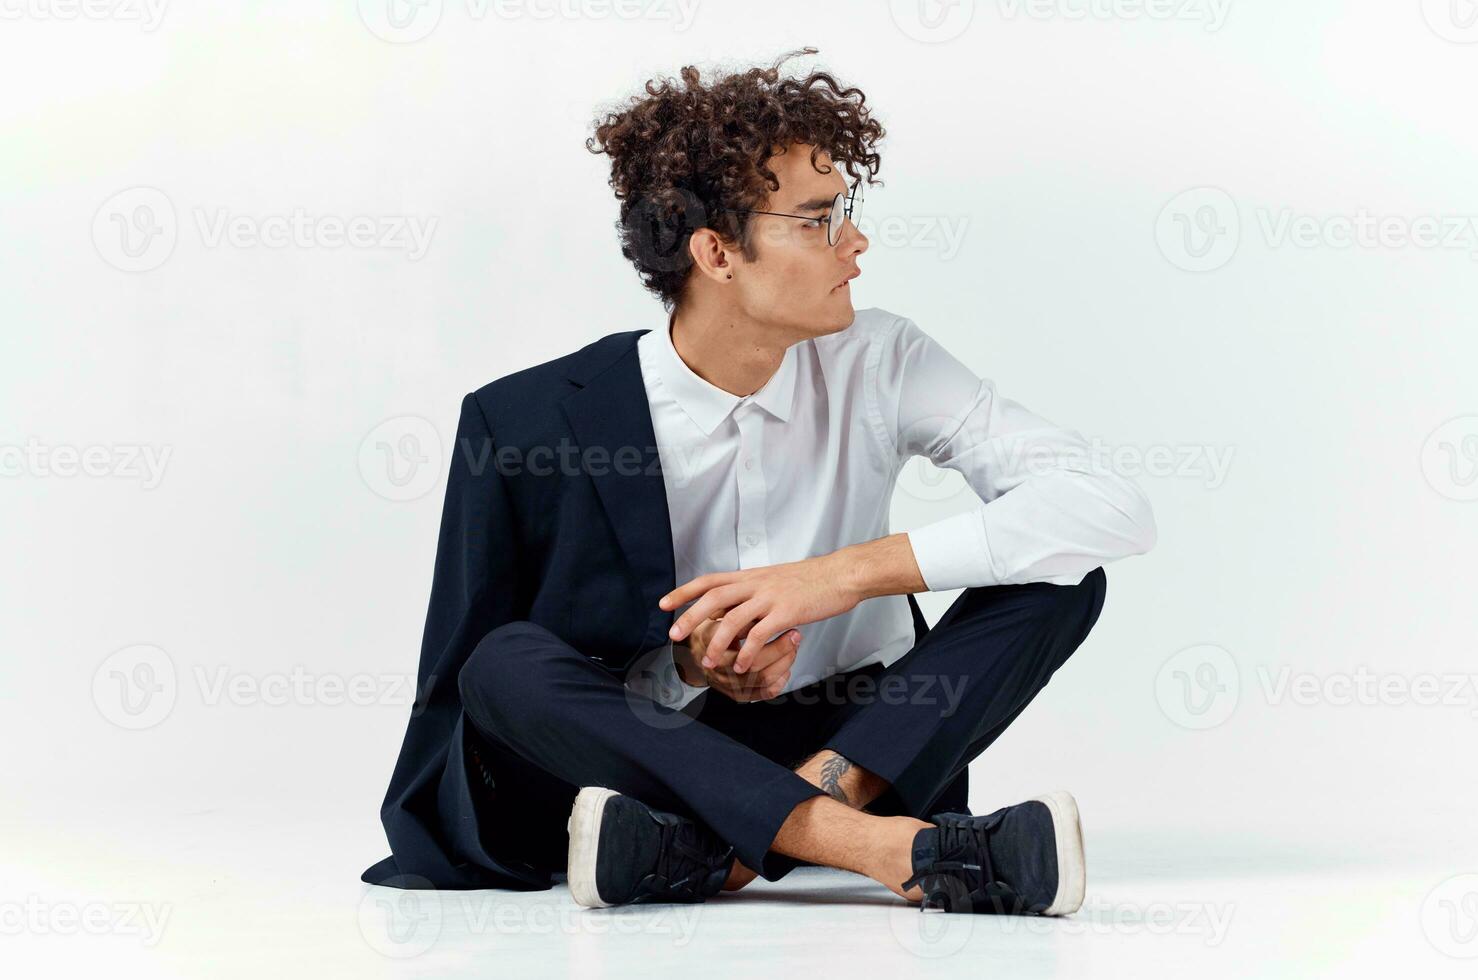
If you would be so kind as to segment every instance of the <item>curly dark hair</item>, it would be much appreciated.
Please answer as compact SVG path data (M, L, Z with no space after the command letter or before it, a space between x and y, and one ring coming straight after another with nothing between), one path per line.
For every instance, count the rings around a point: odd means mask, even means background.
M867 184L875 184L881 160L873 146L886 135L881 123L872 118L861 89L842 87L830 73L815 70L803 78L781 78L780 65L796 55L817 53L817 48L807 47L784 54L768 68L753 68L704 84L695 66L681 68L681 85L671 79L648 80L644 93L596 120L594 136L585 141L589 152L611 156L610 184L621 203L617 226L624 256L636 266L645 287L659 296L669 313L678 305L693 262L687 244L693 230L712 227L725 242L736 243L746 259L754 259L748 215L723 209L761 209L780 182L766 162L793 143L810 143L813 168L823 150L855 180L865 171Z

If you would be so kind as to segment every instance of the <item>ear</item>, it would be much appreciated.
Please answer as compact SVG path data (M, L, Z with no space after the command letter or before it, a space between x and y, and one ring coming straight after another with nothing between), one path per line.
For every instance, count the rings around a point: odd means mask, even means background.
M715 230L706 227L696 230L690 237L688 247L693 263L693 270L696 275L700 275L717 282L726 282L733 278L734 266L730 256L738 253L731 250Z

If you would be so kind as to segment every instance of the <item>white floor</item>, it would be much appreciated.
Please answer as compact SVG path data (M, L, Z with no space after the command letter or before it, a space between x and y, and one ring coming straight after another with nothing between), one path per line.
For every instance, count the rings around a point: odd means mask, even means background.
M6 895L0 958L6 975L335 977L577 975L583 977L780 974L947 970L953 975L1025 978L1072 976L1174 977L1473 976L1478 963L1478 878L1409 852L1274 842L1264 839L1101 830L1088 835L1090 877L1087 903L1076 916L1055 920L922 913L867 880L814 868L699 905L588 911L576 908L564 886L540 894L497 891L432 894L364 886L356 881L364 840L305 824L284 836L278 820L209 811L99 836L57 826L50 837L29 828L26 854L5 854Z

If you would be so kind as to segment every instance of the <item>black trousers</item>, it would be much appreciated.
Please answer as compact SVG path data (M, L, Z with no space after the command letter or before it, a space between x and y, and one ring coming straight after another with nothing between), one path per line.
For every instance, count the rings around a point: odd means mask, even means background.
M636 797L652 807L701 820L734 847L742 863L775 881L803 862L768 850L776 833L796 804L822 793L792 769L820 749L830 749L887 781L889 788L869 812L920 817L964 807L950 787L962 787L966 766L1001 734L1089 634L1103 606L1106 576L1099 567L1073 587L1039 583L966 589L916 647L886 668L878 665L833 676L765 702L739 703L711 690L685 713L666 708L634 691L543 627L523 621L502 625L483 638L458 677L467 718L490 749L489 767L500 785L520 787L528 806L548 810L547 820L525 821L550 831L529 841L529 861L551 869L564 868L565 820L578 787L599 785Z

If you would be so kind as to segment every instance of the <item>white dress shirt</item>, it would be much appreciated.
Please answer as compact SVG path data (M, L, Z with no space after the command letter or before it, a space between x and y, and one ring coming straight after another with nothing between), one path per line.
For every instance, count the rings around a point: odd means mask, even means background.
M932 591L1037 581L1071 585L1105 562L1149 550L1156 534L1148 499L1131 479L1093 468L1086 440L1007 399L908 319L871 307L860 311L846 330L791 345L774 375L755 393L741 398L703 380L676 354L668 325L641 336L637 345L669 502L677 585L700 575L802 560L890 534L889 513L896 480L909 458L919 455L962 474L984 506L907 532L925 586ZM870 663L890 664L914 646L914 626L905 595L870 598L843 614L798 628L803 637L785 692ZM681 707L707 689L682 683L668 644L640 655L627 676L626 686L671 707Z

